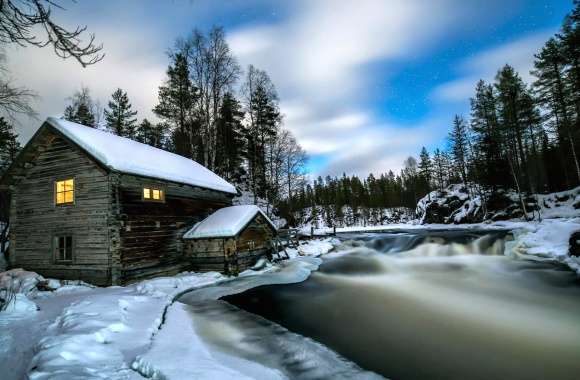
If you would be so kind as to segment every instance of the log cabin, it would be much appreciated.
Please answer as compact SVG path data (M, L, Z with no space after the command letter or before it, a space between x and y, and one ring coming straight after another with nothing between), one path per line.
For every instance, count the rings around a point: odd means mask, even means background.
M277 232L274 224L260 208L254 205L239 205L219 209L184 234L184 253L193 266L193 270L201 271L206 270L223 270L229 274L236 274L254 265L259 258L269 255L271 248L271 242Z
M206 264L214 269L227 270L197 259L190 263L183 251L183 234L217 210L230 206L237 191L233 185L193 160L103 131L55 118L48 118L30 140L0 180L0 190L9 194L9 267L20 267L52 278L82 280L95 285L120 285L160 275L172 275L191 268L204 269Z

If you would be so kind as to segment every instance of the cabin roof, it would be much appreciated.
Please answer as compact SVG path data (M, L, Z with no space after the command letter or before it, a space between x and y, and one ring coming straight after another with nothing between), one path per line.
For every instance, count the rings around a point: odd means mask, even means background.
M182 236L186 239L219 238L232 237L236 236L260 213L270 226L276 231L276 228L274 224L258 206L252 205L239 205L219 209L202 221L198 223Z
M81 148L105 167L119 172L153 178L205 188L232 194L237 194L236 188L231 184L205 167L190 159L144 144L100 130L53 117L49 117L45 123L58 131Z

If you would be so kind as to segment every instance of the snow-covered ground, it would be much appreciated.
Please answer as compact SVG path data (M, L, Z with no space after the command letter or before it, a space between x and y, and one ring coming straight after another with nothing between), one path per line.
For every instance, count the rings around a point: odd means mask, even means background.
M333 247L327 240L315 240L290 253L293 259L275 264L263 263L258 270L247 270L238 277L229 277L216 273L184 273L177 276L152 279L124 287L97 288L83 283L46 280L37 274L17 269L0 273L0 288L9 289L16 293L5 311L0 312L0 372L2 380L19 379L27 376L32 379L81 379L102 378L113 379L170 378L182 368L194 368L192 364L168 361L165 347L172 345L183 348L175 339L189 331L179 305L173 301L183 293L199 288L242 279L255 286L267 283L287 283L303 281L320 263L320 259L313 257L324 253ZM193 373L221 374L220 378L242 378L237 371L227 368L208 357L193 336L188 338L188 350L202 367L195 368ZM53 290L41 291L39 287Z
M316 257L327 253L337 244L334 237L314 239L296 249L287 250L291 259L276 264L262 263L253 270L244 271L237 279L216 273L184 273L178 276L154 279L123 287L98 288L78 282L47 280L34 273L18 270L0 273L0 288L11 289L16 293L5 311L0 312L0 373L3 379L19 379L27 376L32 379L106 378L111 379L136 379L147 378L164 379L183 378L184 373L191 378L226 378L237 379L254 378L275 379L284 377L279 371L247 360L216 358L216 354L205 346L202 339L197 336L190 309L175 301L180 296L195 289L220 286L235 281L239 282L238 291L265 284L301 282L322 262ZM540 260L555 260L567 265L580 275L580 259L568 256L568 241L572 233L580 229L580 216L546 219L540 222L525 222L513 221L464 225L439 225L399 224L383 226L339 228L336 232L344 232L427 229L508 229L514 232L514 240L506 244L506 254ZM316 234L330 231L317 229Z

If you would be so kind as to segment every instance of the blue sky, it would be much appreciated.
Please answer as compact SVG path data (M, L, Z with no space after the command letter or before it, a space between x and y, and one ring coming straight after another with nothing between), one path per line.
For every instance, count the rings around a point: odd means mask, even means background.
M416 155L423 144L430 149L443 145L454 113L469 114L469 96L479 78L491 80L499 67L507 63L512 64L528 82L533 55L547 38L556 32L564 16L572 7L572 0L470 0L299 0L291 1L229 0L177 0L161 2L157 0L81 1L69 4L66 12L54 11L67 25L82 21L104 46L106 60L88 69L81 69L75 62L56 59L48 49L20 48L8 51L9 62L15 82L36 90L40 96L37 106L41 118L62 113L66 97L82 84L88 86L102 105L117 86L126 89L141 117L154 118L151 111L168 62L165 53L177 37L185 36L194 28L206 30L213 25L224 26L232 49L243 67L251 63L269 72L279 91L286 127L292 131L311 156L310 168L313 175L366 174L399 169L407 156ZM25 142L40 123L26 120L19 128Z

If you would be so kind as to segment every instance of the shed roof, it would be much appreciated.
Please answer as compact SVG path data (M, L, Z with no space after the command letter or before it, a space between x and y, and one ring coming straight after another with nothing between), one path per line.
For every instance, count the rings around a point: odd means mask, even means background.
M272 228L275 230L277 229L273 223L260 208L254 205L240 205L236 206L226 207L216 211L205 219L197 224L182 236L186 239L217 238L232 237L237 235L253 220L256 215L261 214Z
M53 117L49 117L45 122L60 132L66 137L79 146L96 160L110 169L124 173L160 179L209 189L234 194L238 193L236 188L231 184L205 167L190 159L144 144L100 130Z

